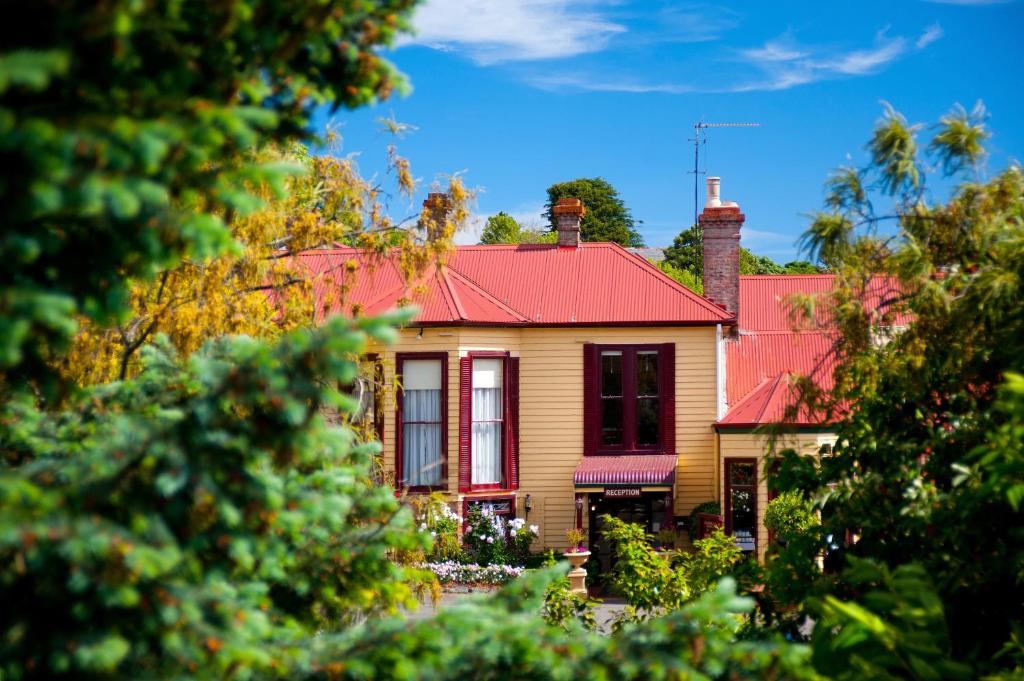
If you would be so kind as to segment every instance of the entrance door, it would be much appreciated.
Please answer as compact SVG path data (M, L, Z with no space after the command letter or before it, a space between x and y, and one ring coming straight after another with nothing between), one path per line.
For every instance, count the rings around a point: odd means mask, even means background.
M598 562L600 572L604 573L610 570L615 561L611 545L602 535L603 523L601 519L606 514L627 522L641 525L647 533L657 532L663 524L665 515L666 496L664 492L644 493L641 497L627 498L608 498L601 494L590 494L589 523L590 530L589 545Z

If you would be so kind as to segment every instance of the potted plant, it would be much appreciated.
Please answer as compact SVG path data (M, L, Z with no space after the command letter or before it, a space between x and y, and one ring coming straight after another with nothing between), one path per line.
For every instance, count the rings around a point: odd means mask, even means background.
M586 594L585 580L587 572L582 566L591 554L583 544L583 532L575 527L565 531L569 546L563 555L569 561L572 568L568 574L571 592Z

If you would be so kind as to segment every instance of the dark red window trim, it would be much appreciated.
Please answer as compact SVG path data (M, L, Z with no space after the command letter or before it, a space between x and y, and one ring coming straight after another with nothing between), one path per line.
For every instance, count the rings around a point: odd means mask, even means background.
M674 343L656 344L584 344L584 455L598 455L675 454L675 347ZM658 351L658 363L659 437L657 445L636 445L637 432L636 411L637 404L635 367L636 353L644 351ZM623 444L611 446L601 444L601 354L605 351L621 351L623 355Z
M508 351L470 351L461 360L466 367L460 369L460 402L460 491L465 492L514 490L518 488L518 358L513 358ZM472 484L472 362L477 359L502 359L502 415L502 483Z
M446 491L448 487L448 416L449 410L448 393L448 354L444 352L404 352L396 354L396 379L401 383L403 365L406 360L429 360L433 359L441 361L441 458L442 464L441 481L440 485L425 485L403 486L402 482L404 475L403 466L404 402L400 390L396 392L395 453L396 489L405 490L411 493L427 493L433 491Z
M729 457L724 459L725 470L724 475L724 489L725 493L724 514L725 535L733 536L732 520L731 491L733 486L731 482L731 465L736 464L751 464L753 469L752 500L754 519L754 526L753 533L754 547L753 552L756 556L758 549L759 520L758 505L758 489L759 481L756 458L747 458Z
M385 426L383 398L384 373L384 369L382 357L377 353L367 353L362 357L365 361L373 363L374 414L372 415L374 426L378 441L382 444L384 443Z
M498 515L505 516L511 520L517 517L517 496L514 494L506 494L470 497L464 497L462 503L463 530L468 519L469 508L472 503L477 502L511 501L509 513L498 513Z

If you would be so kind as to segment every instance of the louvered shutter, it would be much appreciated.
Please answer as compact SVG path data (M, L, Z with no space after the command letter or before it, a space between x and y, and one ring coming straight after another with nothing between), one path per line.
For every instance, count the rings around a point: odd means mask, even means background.
M583 433L584 455L592 455L597 453L598 433L600 428L599 419L599 398L598 394L599 372L597 348L595 344L587 343L583 347Z
M472 476L471 445L472 413L471 409L472 389L472 358L463 356L460 360L459 405L459 442L458 446L459 486L460 492L470 492Z
M508 403L508 451L509 489L518 489L520 484L519 463L520 448L519 425L519 408L520 358L511 356L508 360L508 379L507 383Z
M659 366L661 374L660 378L661 428L661 443L666 454L676 454L675 432L675 415L676 411L675 404L676 389L675 384L675 343L664 343L661 347Z

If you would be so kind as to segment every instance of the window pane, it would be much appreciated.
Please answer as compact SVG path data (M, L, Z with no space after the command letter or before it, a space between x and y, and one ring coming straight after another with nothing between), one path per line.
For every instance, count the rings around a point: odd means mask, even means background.
M441 485L442 464L441 459L441 424L405 424L403 431L403 464L404 478L403 483L410 486L431 485Z
M642 351L637 353L636 363L637 379L637 396L658 396L658 353L655 351Z
M501 388L503 379L503 361L501 358L479 359L473 359L473 366L472 383L474 388Z
M405 389L440 390L442 385L441 378L441 360L405 360L402 365L402 384Z
M755 547L754 538L756 530L756 515L754 507L753 489L734 489L730 489L731 517L732 533L737 544L745 551L752 551Z
M748 463L733 463L729 465L730 473L730 484L735 485L753 485L755 481L755 465Z
M406 389L403 394L403 418L404 422L417 421L439 422L441 418L441 390L412 390Z
M657 445L659 441L659 400L655 398L642 398L637 401L637 444L643 446Z
M622 353L618 351L607 351L601 353L601 396L622 396Z
M623 401L620 399L602 399L602 444L607 445L623 445Z
M501 422L474 422L472 426L472 484L497 484L502 482L501 451Z

